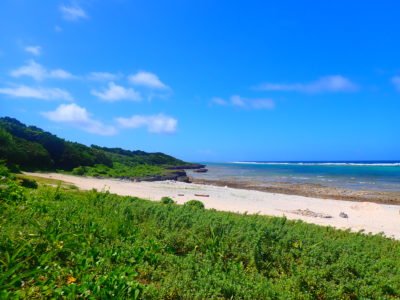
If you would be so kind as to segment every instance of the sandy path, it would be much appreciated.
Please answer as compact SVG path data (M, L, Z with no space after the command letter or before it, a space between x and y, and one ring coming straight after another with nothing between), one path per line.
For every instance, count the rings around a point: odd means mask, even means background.
M365 232L377 233L382 232L389 237L400 239L400 205L386 205L367 202L357 202L323 199L293 195L279 194L263 192L197 184L190 184L172 181L152 182L130 182L111 179L96 179L52 173L47 174L35 173L25 173L29 175L58 179L72 183L81 189L87 189L108 190L112 193L134 196L157 201L164 196L169 196L180 204L192 199L202 200L206 207L224 211L256 213L274 216L285 216L289 219L301 219L305 222L345 229L349 228L353 231L365 230ZM299 215L289 211L300 210L306 210L329 215L333 218L324 218ZM349 217L344 219L338 215L344 211ZM206 194L210 197L199 197L194 194ZM184 196L177 195L182 193Z

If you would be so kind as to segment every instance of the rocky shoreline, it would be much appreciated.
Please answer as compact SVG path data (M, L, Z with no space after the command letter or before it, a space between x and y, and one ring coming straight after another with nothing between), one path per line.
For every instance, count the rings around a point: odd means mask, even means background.
M296 195L308 197L315 197L323 199L331 199L348 201L367 202L372 202L382 204L400 205L400 193L393 192L373 191L365 191L347 190L334 187L330 187L317 184L296 184L276 182L277 183L262 183L254 181L247 182L241 181L217 180L196 179L192 177L189 177L190 182L200 184L219 186L240 189L254 190L279 194Z
M203 172L206 172L205 165L199 164L192 164L188 165L177 166L169 167L164 168L169 171L164 174L144 177L130 177L126 176L120 177L118 179L131 181L135 182L146 181L152 182L157 181L165 181L169 180L188 183L192 183L191 182L185 170L191 170Z

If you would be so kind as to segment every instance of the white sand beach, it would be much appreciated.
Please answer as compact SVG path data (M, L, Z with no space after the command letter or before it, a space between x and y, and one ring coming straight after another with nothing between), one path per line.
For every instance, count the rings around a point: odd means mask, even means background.
M257 191L170 181L150 182L132 182L113 179L99 179L82 177L53 173L25 173L29 175L57 179L71 183L83 190L95 189L100 190L107 190L114 194L134 196L155 201L164 196L172 197L179 205L193 199L202 201L206 207L224 211L275 216L285 216L289 219L299 219L305 222L355 231L363 230L374 234L384 232L385 236L396 239L400 239L400 206L379 204L368 202L355 202L315 198L293 195L279 194ZM340 216L341 211L349 217L345 218ZM209 195L209 197L195 196L195 194Z

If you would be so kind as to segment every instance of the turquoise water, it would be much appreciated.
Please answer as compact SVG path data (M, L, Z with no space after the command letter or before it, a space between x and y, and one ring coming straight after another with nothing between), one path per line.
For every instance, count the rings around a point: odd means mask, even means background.
M275 182L298 183L309 183L358 190L395 191L400 193L400 161L393 161L389 162L278 162L245 162L223 163L206 163L209 173L196 173L190 172L190 175L200 179L205 179L216 180L221 179L243 181L257 181L261 183Z

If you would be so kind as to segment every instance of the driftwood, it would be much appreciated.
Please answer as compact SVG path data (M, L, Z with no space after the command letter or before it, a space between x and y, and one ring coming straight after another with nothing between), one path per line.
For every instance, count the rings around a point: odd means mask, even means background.
M209 197L209 195L207 194L194 194L195 196L202 197Z

